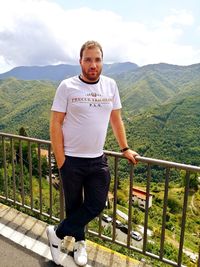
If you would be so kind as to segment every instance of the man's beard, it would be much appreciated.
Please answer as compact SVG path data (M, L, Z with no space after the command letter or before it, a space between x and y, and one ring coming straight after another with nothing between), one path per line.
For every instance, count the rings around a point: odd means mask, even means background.
M93 82L98 80L101 73L102 69L98 71L94 71L96 73L90 73L93 71L87 71L89 72L84 71L84 69L82 69L82 73L85 78L90 81Z

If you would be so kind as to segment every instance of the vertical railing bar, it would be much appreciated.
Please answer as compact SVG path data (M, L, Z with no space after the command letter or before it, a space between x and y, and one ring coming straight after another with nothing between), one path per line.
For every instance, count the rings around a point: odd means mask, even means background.
M41 145L42 144L38 143L38 166L39 182L39 191L40 207L40 214L42 214L42 180L41 165Z
M60 172L59 170L59 185L60 199L60 220L63 220L64 218L64 197L63 186Z
M101 239L102 233L102 213L100 213L98 217L98 237L100 237Z
M102 214L99 215L98 226L98 236L101 237L102 233Z
M13 198L15 204L16 201L16 182L15 171L15 167L14 152L14 145L13 141L14 142L13 138L10 139L11 145L11 160L12 170L13 186Z
M182 256L183 251L184 237L185 229L186 219L187 205L189 190L189 189L190 172L186 171L185 180L185 188L183 204L182 221L181 225L180 242L179 246L178 261L178 266L181 266Z
M165 234L166 218L167 207L168 197L169 180L170 168L168 167L166 168L165 181L165 186L164 199L163 208L162 225L161 237L160 246L160 259L162 259L164 254L164 246Z
M48 161L49 169L48 167L49 171L48 170L49 174L49 203L50 207L49 212L50 218L52 218L52 207L53 203L52 194L53 196L52 187L52 168L51 153L51 145L48 145Z
M114 192L113 209L113 230L112 241L114 242L116 238L116 219L117 203L117 197L118 181L119 183L118 178L118 158L119 157L115 156L114 167Z
M85 232L88 233L89 229L88 225L86 225L85 228Z
M21 191L21 195L22 205L23 207L25 203L24 192L24 179L23 164L23 158L22 145L22 141L20 138L19 143L19 151L20 167L20 177Z
M6 137L2 136L2 142L3 158L4 174L4 184L5 196L7 200L8 198L8 184L7 173L6 158L6 149L5 138Z
M132 229L132 196L133 180L133 172L134 168L133 166L135 165L131 164L130 165L130 174L129 178L130 176L129 189L129 197L128 214L128 226L127 243L127 247L130 248L131 242L130 240L131 236L130 234Z
M148 219L149 203L149 196L150 188L151 172L151 166L148 162L147 174L147 178L146 193L146 197L145 210L144 227L143 245L143 251L144 255L146 253L147 241L147 235Z
M30 197L31 211L33 208L33 184L32 169L32 154L31 143L32 142L28 141L28 155L29 169L29 173L30 189Z
M98 218L98 236L101 237L102 235L102 214L101 212Z

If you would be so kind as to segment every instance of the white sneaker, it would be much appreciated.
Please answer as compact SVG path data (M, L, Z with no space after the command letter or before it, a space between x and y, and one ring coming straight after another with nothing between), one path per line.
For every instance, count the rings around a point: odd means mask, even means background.
M59 260L61 248L61 241L63 241L59 238L57 236L55 232L54 226L48 226L46 230L47 235L50 247L51 254L54 262L58 265L60 264L60 260Z
M80 241L75 242L74 249L74 260L77 265L82 266L86 265L87 263L87 259L86 244L84 240Z

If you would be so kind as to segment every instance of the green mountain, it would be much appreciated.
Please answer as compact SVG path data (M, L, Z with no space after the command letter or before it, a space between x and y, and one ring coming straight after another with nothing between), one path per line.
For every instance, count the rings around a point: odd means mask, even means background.
M127 130L127 134L129 142L140 154L147 157L151 157L196 165L200 165L200 137L199 139L200 131L200 95L195 97L193 96L166 104L161 105L146 112L145 113L133 116L125 116L125 121Z
M143 112L147 109L157 106L164 103L168 103L176 99L184 99L184 98L192 95L195 96L200 94L200 64L193 65L184 67L180 66L171 65L162 63L163 64L149 65L139 68L134 71L126 73L122 75L116 75L115 77L118 82L120 88L123 105L126 110L133 113L133 114Z
M13 78L5 80L0 80L0 112L1 116L0 123L0 131L5 132L17 134L20 128L24 127L30 137L35 137L43 139L49 138L49 125L50 109L52 102L53 97L55 93L56 84L48 82L38 81L20 81Z
M79 65L58 64L60 65L35 66L22 66L16 67L9 71L4 73L0 74L0 79L4 79L13 77L19 80L37 80L56 81L58 82L71 76L77 75L80 74L80 65ZM139 67L135 64L130 62L122 62L124 63L104 64L103 71L104 75L114 75L119 74L136 69Z
M133 69L129 69L125 72L118 72L111 74L118 82L123 108L123 116L126 128L129 145L139 152L143 156L151 157L187 163L196 165L200 165L200 140L199 136L200 132L200 64L183 67L165 64L156 64ZM49 125L50 109L58 82L43 81L26 81L9 78L10 79L0 80L0 131L5 132L18 134L19 128L24 127L29 136L44 139L49 139ZM109 130L105 148L118 151L118 146Z

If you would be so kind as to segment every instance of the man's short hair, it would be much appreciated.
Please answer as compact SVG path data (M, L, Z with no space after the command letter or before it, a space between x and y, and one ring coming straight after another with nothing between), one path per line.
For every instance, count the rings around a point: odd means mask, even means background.
M82 59L83 53L84 50L88 49L99 48L101 52L102 56L103 59L103 50L101 45L96 41L90 40L92 41L88 41L83 44L80 51L80 59Z

